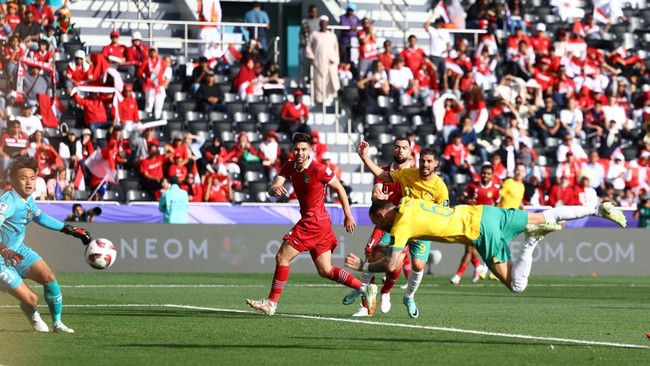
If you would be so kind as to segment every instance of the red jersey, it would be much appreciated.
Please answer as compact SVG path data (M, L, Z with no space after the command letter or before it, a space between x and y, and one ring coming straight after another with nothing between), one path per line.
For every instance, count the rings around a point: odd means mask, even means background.
M227 175L223 175L215 174L213 177L213 183L209 188L207 185L207 179L203 190L208 192L208 197L207 202L229 202L229 195L228 186L230 183L229 179Z
M35 22L42 23L43 20L48 19L48 25L54 25L54 14L52 8L48 6L43 6L42 8L38 8L37 4L32 4L27 7L27 11L31 11L33 14L34 18L33 18Z
M488 205L495 206L499 199L500 195L499 191L501 186L490 181L487 186L483 186L480 181L473 181L468 184L463 194L466 199L474 199L476 205Z
M405 66L409 67L414 75L416 75L420 69L423 61L426 56L425 52L420 48L405 48L399 55L405 60Z
M112 60L108 57L111 56L116 57L120 59L125 59L126 46L118 44L116 45L110 44L108 45L103 47L102 51L102 55L109 61L115 61L117 60Z
M379 62L383 64L383 65L386 70L391 70L394 59L394 57L392 54L383 52L385 53L378 54L378 58Z
M19 15L15 14L14 15L8 14L6 17L7 22L10 26L13 32L19 23L21 22L20 17Z
M28 149L28 136L24 132L20 132L17 137L13 137L6 133L4 133L0 139L0 149L6 154L12 156L17 153L24 149Z
M289 180L293 187L300 205L300 211L303 218L307 218L311 216L316 216L316 218L329 218L329 215L325 208L324 201L325 185L329 184L335 177L331 169L311 158L303 169L299 170L297 169L293 160L289 160L282 166L279 175Z
M39 61L45 63L50 63L53 61L53 57L51 51L47 50L43 51L41 50L37 50L39 51L34 52L33 57L36 61Z
M538 37L536 36L532 36L534 37L530 37L530 43L536 53L540 53L545 54L547 53L551 45L551 41L549 37L545 36Z
M170 164L170 165L167 172L167 176L169 177L176 176L178 177L180 181L185 181L186 176L187 178L188 171L186 167L184 165Z
M393 204L398 205L402 197L402 193L401 186L398 182L383 182L375 178L374 181L374 185L381 184L382 186L382 192L385 194L389 194L388 198ZM388 172L400 170L393 166L394 163L390 163L392 164L382 167L383 170Z
M294 103L287 101L283 106L280 112L280 116L284 119L288 120L295 121L301 118L304 118L305 122L308 118L309 114L309 110L306 105L302 103L297 107Z
M77 104L83 108L84 112L84 120L86 127L93 123L103 123L108 121L108 117L106 113L106 109L104 103L99 99L89 99L80 97L79 94L74 94L73 99Z
M84 61L83 65L79 68L74 62L70 62L66 70L66 78L71 79L79 83L84 81L88 79L91 75L90 64Z
M120 121L124 122L127 121L138 122L140 121L138 108L137 101L134 97L124 98L118 105L118 110Z
M360 30L357 34L358 39L361 41L362 39L364 40L359 46L359 60L376 60L378 55L376 44L376 38L374 33L369 34L364 30Z
M455 145L449 142L445 148L442 156L448 160L453 157L454 164L458 166L466 162L469 155L469 152L466 146L461 144L459 145Z
M162 179L164 175L163 176L163 172L164 156L160 155L151 158L146 158L141 160L140 165L140 171L142 174L147 173L152 176L158 179Z
M180 188L188 192L190 202L203 202L203 198L204 193L203 188L201 184L197 182L198 183L193 183L195 184L190 187L190 186L186 184L182 184L181 183Z

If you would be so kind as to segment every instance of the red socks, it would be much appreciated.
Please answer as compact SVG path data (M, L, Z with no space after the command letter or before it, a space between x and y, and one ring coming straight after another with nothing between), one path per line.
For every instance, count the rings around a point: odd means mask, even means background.
M480 266L480 262L478 258L473 256L472 255L471 261L474 267L477 268Z
M381 289L381 294L385 294L390 292L394 286L397 280L398 280L401 273L401 269L396 270L398 271L392 272L387 272L386 275L386 281Z
M403 263L402 268L404 272L405 277L407 280L409 276L412 268L411 265L410 254L407 254L404 259ZM398 276L397 278L399 278L399 273Z
M283 266L277 265L275 271L272 284L272 287L268 297L270 301L276 302L278 301L286 283L289 277L290 270L290 266Z
M461 263L459 266L457 271L456 274L457 275L460 277L462 277L467 268L467 265L465 263Z
M329 272L328 277L331 281L335 281L348 287L352 288L356 290L360 290L363 285L361 281L345 270L341 268L336 267L332 267L331 271Z

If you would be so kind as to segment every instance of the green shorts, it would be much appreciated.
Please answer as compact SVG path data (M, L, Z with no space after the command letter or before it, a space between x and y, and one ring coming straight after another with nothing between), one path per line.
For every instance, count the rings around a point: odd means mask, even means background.
M478 238L472 242L483 259L488 266L498 263L507 263L511 258L511 253L508 246L509 242L524 231L528 222L528 213L524 211L516 209L505 209L489 206L484 206L480 226L480 234Z
M412 239L407 242L407 246L409 250L410 257L422 260L426 262L428 259L432 241L422 240L414 240ZM391 243L391 238L389 233L388 238L385 242L385 236L383 236L379 244L383 246L389 246ZM392 253L393 249L389 248L388 253L389 257Z

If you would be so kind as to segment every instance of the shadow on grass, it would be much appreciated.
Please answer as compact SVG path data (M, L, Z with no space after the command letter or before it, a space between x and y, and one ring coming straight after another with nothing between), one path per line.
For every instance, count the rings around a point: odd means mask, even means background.
M117 344L109 346L111 347L127 347L144 348L187 349L262 349L277 350L281 349L292 350L300 349L311 350L335 350L339 351L344 350L356 351L360 350L377 351L376 346L372 345L366 347L362 347L358 345L345 346L331 345L321 345L281 344L250 344L246 345L240 344L181 344L158 343L154 344Z

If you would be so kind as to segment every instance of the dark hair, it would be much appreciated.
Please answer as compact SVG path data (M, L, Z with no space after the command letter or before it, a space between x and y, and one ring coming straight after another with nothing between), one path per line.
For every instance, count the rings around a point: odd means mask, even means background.
M308 8L309 11L312 11L310 10L317 8L315 9L319 8L314 4L310 4Z
M395 139L393 144L395 145L398 141L405 141L410 144L409 140L404 136L400 136Z
M372 216L376 214L380 211L387 209L395 205L389 200L377 200L372 203L372 204L369 210L369 216Z
M485 170L489 170L494 171L494 169L492 165L488 163L489 164L485 164L481 166L481 172Z
M176 184L177 186L180 182L179 183L179 178L175 175L172 176L168 178L168 183L171 185Z
M302 133L295 133L292 139L292 144L303 143L301 142L308 143L310 146L311 144L311 138L309 135Z
M25 168L33 170L36 174L38 171L38 165L36 160L26 157L19 157L14 160L14 162L10 165L9 169L12 180L16 177L18 171Z
M438 153L434 150L430 148L425 148L420 151L420 155L421 157L425 155L431 155L433 156L435 160L439 160Z
M75 203L74 205L73 203L72 209L73 213L77 208L83 208L81 204L77 203Z
M410 34L412 35L409 35L408 39L409 41L413 38L417 39L417 38L414 34Z

